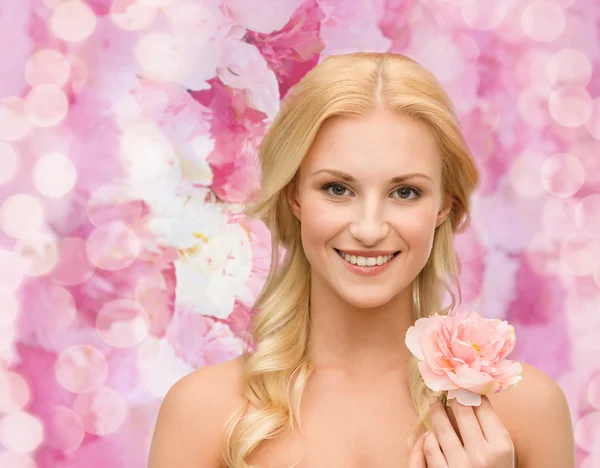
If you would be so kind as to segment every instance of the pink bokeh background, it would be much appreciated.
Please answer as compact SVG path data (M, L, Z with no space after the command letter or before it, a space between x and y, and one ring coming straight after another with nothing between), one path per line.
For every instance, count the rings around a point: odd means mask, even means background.
M177 380L194 369L232 359L241 353L252 305L266 277L270 254L269 234L262 223L241 218L241 204L258 182L255 150L290 87L321 60L332 54L356 51L387 51L407 54L431 70L450 94L483 178L473 202L473 226L455 240L462 265L463 308L473 308L485 316L505 319L515 326L518 341L510 358L532 364L552 376L565 391L572 411L579 468L600 467L600 46L600 3L593 0L235 0L0 0L0 333L0 467L144 467L160 401Z

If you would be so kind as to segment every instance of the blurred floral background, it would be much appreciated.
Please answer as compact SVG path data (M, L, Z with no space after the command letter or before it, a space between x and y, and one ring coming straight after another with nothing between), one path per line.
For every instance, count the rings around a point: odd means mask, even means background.
M252 304L266 277L270 254L269 235L262 223L241 218L241 204L258 182L256 148L289 88L327 55L363 50L403 52L433 71L454 100L465 134L482 173L482 185L474 199L473 226L456 240L462 271L463 304L486 316L506 319L516 326L517 346L509 358L530 363L554 377L567 395L573 416L578 468L600 467L600 3L596 0L78 0L0 0L0 467L144 467L160 401L174 382L194 369L232 359L241 353Z

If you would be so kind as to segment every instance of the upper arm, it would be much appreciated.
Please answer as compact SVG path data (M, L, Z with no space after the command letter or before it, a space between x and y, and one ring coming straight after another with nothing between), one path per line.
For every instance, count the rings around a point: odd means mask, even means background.
M219 384L219 369L212 367L198 369L182 378L169 390L160 407L151 443L148 464L148 468L195 468L199 467L216 468L221 466L220 457L220 445L222 433L222 425L225 418L222 383Z
M522 379L515 388L508 391L499 393L495 399L505 416L518 456L518 468L556 467L565 468L575 468L575 447L571 416L567 400L559 385L549 376L532 366L523 363ZM507 394L502 398L502 393Z

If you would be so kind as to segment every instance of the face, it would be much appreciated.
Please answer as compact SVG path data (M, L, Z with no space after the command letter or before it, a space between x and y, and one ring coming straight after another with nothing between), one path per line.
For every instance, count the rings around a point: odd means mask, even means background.
M332 118L324 123L301 166L297 183L287 186L288 201L294 214L301 221L301 235L304 251L311 265L313 281L319 281L349 304L359 308L379 307L392 300L408 287L425 265L431 252L435 230L446 218L452 206L443 203L440 150L425 124L411 118L387 111L378 111L368 116L357 118ZM389 262L383 254L396 254ZM376 261L382 265L369 266ZM344 258L340 252L350 253ZM377 254L382 258L371 260Z

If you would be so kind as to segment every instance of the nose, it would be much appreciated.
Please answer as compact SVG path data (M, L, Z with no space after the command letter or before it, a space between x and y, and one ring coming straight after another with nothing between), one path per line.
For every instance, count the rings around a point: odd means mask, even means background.
M365 203L362 210L357 210L355 218L350 226L349 231L354 238L366 246L374 246L388 235L390 227L386 220L381 206L374 203Z

